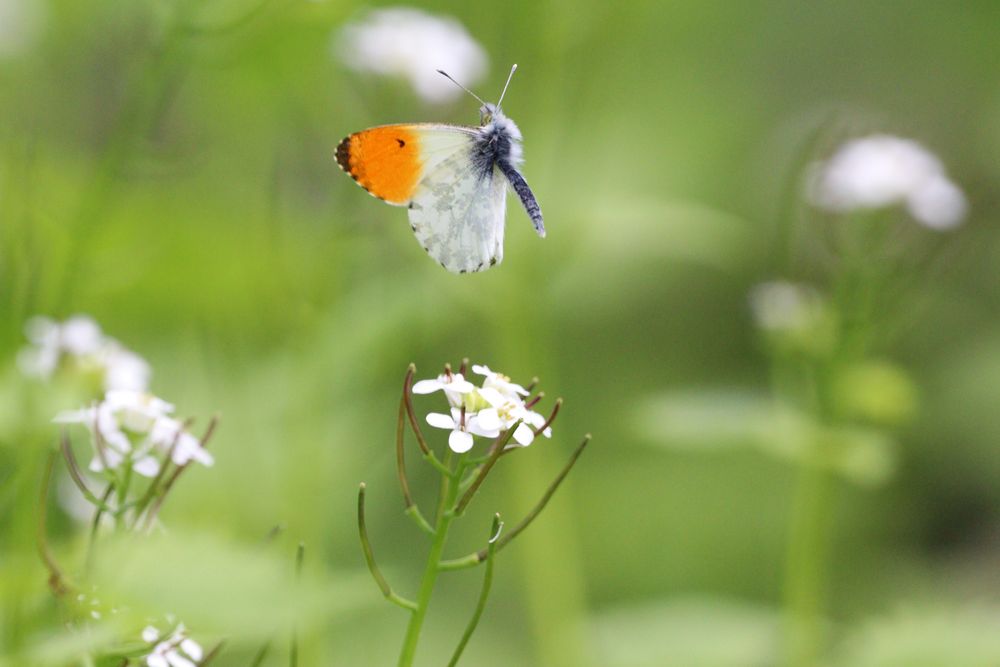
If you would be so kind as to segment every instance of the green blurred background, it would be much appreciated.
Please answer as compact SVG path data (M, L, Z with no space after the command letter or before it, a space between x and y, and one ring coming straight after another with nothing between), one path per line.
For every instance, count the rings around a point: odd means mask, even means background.
M337 170L332 150L343 135L375 124L408 121L476 122L474 100L430 107L400 81L350 73L334 57L330 39L363 7L347 2L0 0L39 8L36 28L25 48L0 54L0 636L9 655L58 635L59 623L34 546L41 465L55 441L55 400L14 366L27 317L85 313L154 366L153 391L202 421L219 411L215 467L191 471L163 512L169 529L208 538L215 555L256 553L271 527L285 528L265 552L289 566L299 540L320 595L357 601L340 610L324 606L302 637L302 665L392 664L407 620L365 580L353 513L357 483L368 482L369 524L378 559L402 593L415 590L427 542L400 511L393 446L398 390L409 361L423 378L466 356L525 381L537 374L548 396L566 398L553 438L505 460L448 547L456 557L479 547L494 510L513 520L531 506L585 432L594 442L542 518L498 559L494 593L465 662L476 665L781 665L784 564L797 468L752 446L713 446L711 424L688 423L696 444L658 432L644 407L658 396L767 393L770 361L751 318L746 295L762 279L815 277L815 267L788 244L789 227L813 235L799 195L803 165L848 134L878 130L916 138L938 154L971 201L967 224L947 236L910 226L923 257L905 300L906 321L873 350L906 370L918 389L919 409L894 437L895 472L878 484L837 481L827 573L830 665L994 665L1000 663L1000 284L997 280L1000 161L1000 6L995 2L590 2L422 3L421 8L459 19L490 54L490 73L474 90L492 100L514 61L521 66L503 106L525 134L525 173L546 214L548 238L538 240L521 208L509 200L505 261L487 273L455 277L427 260L398 209L380 205ZM480 572L446 575L436 593L417 664L443 664L474 604ZM84 531L51 502L52 547L71 563ZM245 665L266 632L212 628L236 636L214 664ZM424 504L432 503L434 476L414 461L411 481ZM268 618L269 600L251 599L257 619ZM285 664L285 638L265 664Z

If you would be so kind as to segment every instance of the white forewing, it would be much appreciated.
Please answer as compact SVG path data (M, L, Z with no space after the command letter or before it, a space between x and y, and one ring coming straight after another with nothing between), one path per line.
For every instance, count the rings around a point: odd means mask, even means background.
M447 269L456 273L480 271L500 262L502 258L506 193L506 181L495 169L483 176L474 168L471 157L475 129L443 126L421 134L421 153L424 161L423 173L409 206L409 220L417 239L429 254Z

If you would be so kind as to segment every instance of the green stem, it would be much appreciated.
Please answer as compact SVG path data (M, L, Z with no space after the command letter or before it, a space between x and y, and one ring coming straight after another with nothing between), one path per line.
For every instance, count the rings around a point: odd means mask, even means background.
M833 479L829 469L817 462L803 466L798 479L788 548L786 578L786 600L788 615L788 662L793 667L812 667L818 663L824 645L823 626L827 553L827 540L833 495Z
M486 562L486 571L477 604L473 614L447 667L455 667L476 628L483 613L491 588L493 576L493 569L495 558L496 544L503 526L499 514L495 514L488 539Z
M443 553L449 528L455 516L452 509L455 505L458 494L458 483L450 469L451 453L450 449L445 458L445 465L450 470L448 475L442 475L441 500L438 507L433 538L416 602L416 608L411 615L398 662L398 667L410 667L413 662L420 634L439 571L438 565ZM460 459L459 468L462 464Z
M795 495L788 544L785 587L788 634L787 657L790 667L813 667L819 663L825 643L823 631L828 553L828 538L831 527L835 485L835 480L828 464L828 457L830 444L824 431L835 421L830 396L831 368L821 366L815 377L815 418L820 429L807 459L801 464Z

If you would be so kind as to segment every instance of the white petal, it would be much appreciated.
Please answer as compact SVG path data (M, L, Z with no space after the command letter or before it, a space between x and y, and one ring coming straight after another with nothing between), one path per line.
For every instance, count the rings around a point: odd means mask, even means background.
M546 423L546 417L536 412L528 410L525 410L522 417L524 421L537 429Z
M485 430L495 430L501 428L501 421L496 408L490 408L480 411L475 415L478 426Z
M473 445L473 436L467 432L456 430L451 432L449 439L449 447L457 453L463 453L469 451Z
M471 392L476 388L473 384L463 379L457 374L452 381L447 384L447 390L463 394Z
M439 413L427 413L426 420L428 424L436 428L449 429L454 429L457 425L455 420L451 416Z
M158 460L151 456L144 456L133 463L133 470L139 474L148 477L154 477L159 471L160 465Z
M141 635L143 640L148 643L153 643L158 639L160 634L157 628L153 626L148 626L144 628Z
M488 438L494 438L498 436L500 432L500 427L488 429L482 427L477 417L474 416L467 421L467 431L475 435Z
M171 650L166 655L168 663L172 667L198 667L195 663L182 656L177 650Z
M55 423L67 423L65 424L75 423L92 424L94 413L92 409L81 409L79 410L71 410L59 412L52 421Z
M69 353L78 356L83 356L97 351L104 340L99 326L90 317L79 315L70 318L61 325L61 332L62 344Z
M203 656L203 649L198 643L188 637L182 641L180 645L181 649L189 656L196 661L200 661Z
M436 379L431 379L427 380L422 380L417 382L412 386L411 391L416 394L428 394L443 388L442 383Z
M485 387L479 391L480 396L495 408L504 405L508 400L496 389L489 387Z
M534 436L534 430L525 423L521 423L515 430L513 439L522 446L528 446L533 442Z
M472 370L476 373L480 375L488 377L494 374L489 368L488 366L482 365L473 365Z
M166 659L161 655L153 653L146 657L146 663L148 667L170 667L170 666Z
M510 382L506 384L517 394L523 396L527 396L531 393L520 384Z

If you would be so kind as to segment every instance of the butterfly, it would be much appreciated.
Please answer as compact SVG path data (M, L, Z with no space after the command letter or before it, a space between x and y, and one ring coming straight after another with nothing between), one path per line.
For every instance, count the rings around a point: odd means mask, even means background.
M543 218L538 202L518 168L522 161L522 135L516 124L501 112L501 103L518 65L514 65L496 105L487 103L442 71L437 71L480 101L480 126L422 123L383 125L352 134L342 140L336 148L336 159L340 167L370 194L392 205L407 207L410 225L418 241L429 255L449 271L456 273L478 272L502 262L507 186L518 195L539 236L545 237Z

